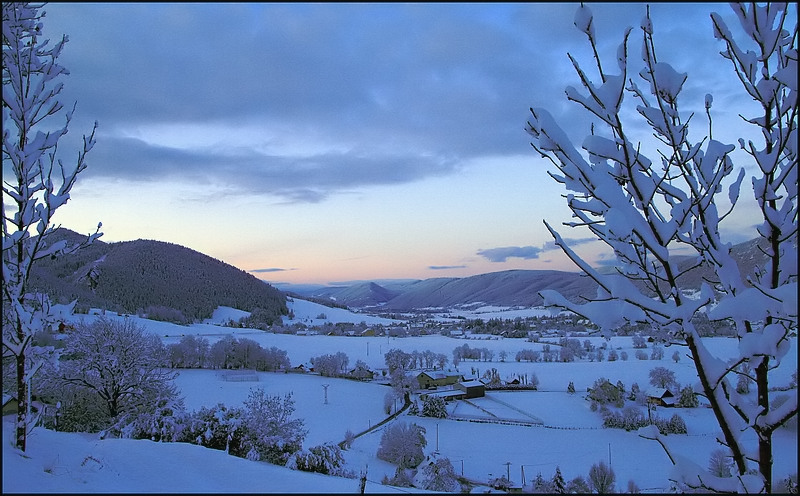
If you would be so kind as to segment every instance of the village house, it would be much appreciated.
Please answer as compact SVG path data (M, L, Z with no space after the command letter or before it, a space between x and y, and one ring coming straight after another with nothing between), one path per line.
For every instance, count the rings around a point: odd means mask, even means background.
M347 377L353 379L364 381L369 381L373 380L375 373L366 367L360 365L348 371Z
M455 384L463 379L462 375L454 372L432 371L422 371L417 375L417 379L420 389L426 389L432 387L446 386Z
M676 402L676 397L668 388L654 388L647 391L647 403L653 405L667 407L674 407Z

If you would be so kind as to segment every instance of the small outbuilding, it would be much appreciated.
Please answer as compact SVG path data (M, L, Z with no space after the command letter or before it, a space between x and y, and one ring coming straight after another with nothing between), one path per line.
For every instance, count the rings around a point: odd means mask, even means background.
M469 381L461 381L455 384L455 389L463 391L466 399L482 397L486 396L485 395L485 387L484 383L479 380L473 380Z

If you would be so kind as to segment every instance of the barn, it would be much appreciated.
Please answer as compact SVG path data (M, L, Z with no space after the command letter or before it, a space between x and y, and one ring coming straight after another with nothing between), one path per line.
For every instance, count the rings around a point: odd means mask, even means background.
M464 392L466 399L482 397L486 396L485 395L485 387L484 383L479 380L473 380L469 381L461 381L455 384L455 388Z

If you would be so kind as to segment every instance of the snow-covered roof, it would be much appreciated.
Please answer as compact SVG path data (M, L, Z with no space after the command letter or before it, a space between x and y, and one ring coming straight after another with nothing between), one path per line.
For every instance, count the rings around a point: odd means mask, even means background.
M648 397L660 398L664 399L666 396L671 397L675 395L667 388L652 388L647 391Z
M478 380L471 380L469 381L461 381L459 384L465 387L472 387L485 386L485 385L482 381Z

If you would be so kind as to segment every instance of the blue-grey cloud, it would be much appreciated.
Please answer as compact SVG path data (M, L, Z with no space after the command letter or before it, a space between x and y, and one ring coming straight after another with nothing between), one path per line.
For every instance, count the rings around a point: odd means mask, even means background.
M427 269L434 270L442 270L457 269L466 268L466 265L432 265L427 267L429 268Z
M282 272L287 271L298 270L294 268L285 269L287 268L260 268L258 269L253 269L249 270L249 272L254 273L265 273Z
M528 246L520 247L516 246L502 247L478 250L477 254L492 262L506 262L508 258L538 259L541 253L552 250L561 249L552 241L547 241L542 247ZM596 241L596 238L563 238L567 245L572 247L594 241Z
M588 237L586 238L562 238L569 247L573 247L591 242L598 241L598 238ZM560 247L556 245L555 241L548 241L543 245L542 250L545 251L556 250L560 250Z
M492 262L504 262L509 258L537 259L542 251L542 249L537 247L531 246L517 247L512 246L508 247L502 247L478 250L477 254L487 259Z
M413 4L127 3L55 3L46 5L45 35L56 40L63 32L71 37L59 61L71 71L63 93L64 101L79 101L73 131L89 130L91 121L99 120L98 142L86 174L155 180L177 174L189 181L220 182L248 193L270 193L295 201L318 202L333 193L368 185L412 182L433 175L458 174L460 162L479 156L532 153L524 128L530 106L547 106L579 143L589 128L586 112L564 99L564 85L580 85L565 54L570 51L590 69L593 61L585 37L571 24L577 4ZM722 110L729 91L719 79L730 70L713 39L709 11L717 10L732 18L727 5L655 3L650 7L660 43L660 59L674 62L678 70L691 72L685 91L702 115L703 94L713 87L724 94L714 99ZM252 146L222 142L214 149L193 144L184 150L122 136L118 131L168 124L210 123L235 131L244 123L284 123L299 138L342 144L342 150L298 155L263 152ZM593 4L602 56L613 57L625 26L637 27L646 10L643 4ZM636 28L628 49L632 60L638 56L639 34Z

